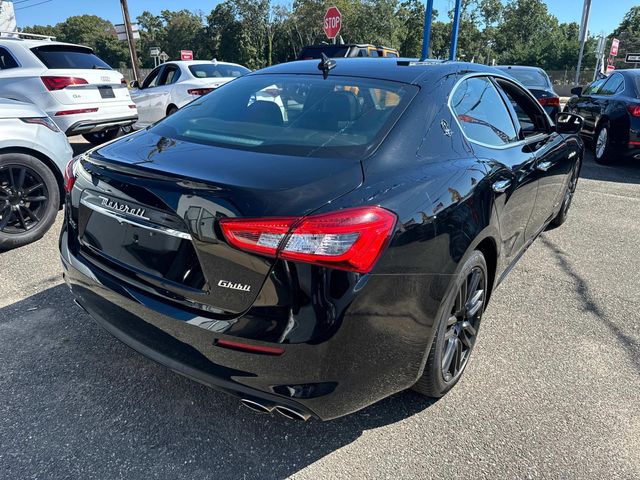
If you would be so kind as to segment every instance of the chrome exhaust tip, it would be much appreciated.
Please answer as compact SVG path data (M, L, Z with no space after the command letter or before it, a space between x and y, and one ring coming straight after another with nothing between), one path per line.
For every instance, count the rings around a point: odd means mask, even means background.
M306 413L300 412L284 406L276 406L275 409L277 412L287 418L295 420L307 421L310 417L310 415Z
M260 413L269 413L273 410L273 406L270 407L268 406L249 399L241 399L240 401L242 405L255 412Z

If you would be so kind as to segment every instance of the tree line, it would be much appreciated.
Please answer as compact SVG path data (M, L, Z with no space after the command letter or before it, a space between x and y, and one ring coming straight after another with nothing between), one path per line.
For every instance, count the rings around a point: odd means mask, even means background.
M168 54L170 59L178 59L180 49L193 50L196 59L216 59L239 63L255 69L295 59L305 45L327 41L321 27L327 6L335 5L342 11L343 23L340 34L344 43L370 43L397 48L403 56L418 57L421 51L425 6L422 0L296 0L289 6L266 0L227 0L217 5L209 14L185 9L175 11L164 10L157 15L145 10L137 19L142 39L136 43L142 68L154 66L149 53L149 47L159 47ZM575 68L579 49L577 22L563 23L550 14L544 0L509 0L505 5L499 0L463 0L459 34L458 59L483 63L535 65L550 71ZM113 23L94 15L72 16L56 25L37 25L25 28L25 32L53 35L59 40L91 46L101 58L114 67L125 68L130 62L126 42L117 41ZM629 46L640 46L640 7L633 7L613 34L621 39L621 57ZM438 21L434 12L431 41L431 58L448 58L452 22ZM595 39L590 39L585 48L584 68L594 68Z

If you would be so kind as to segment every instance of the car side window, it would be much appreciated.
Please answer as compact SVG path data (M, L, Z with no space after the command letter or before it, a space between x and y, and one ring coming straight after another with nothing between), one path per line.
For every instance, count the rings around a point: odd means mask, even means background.
M512 114L515 118L519 138L523 139L543 133L547 133L550 126L545 113L540 104L521 88L515 84L507 80L500 78L496 78L496 82L500 90L507 97Z
M8 50L0 46L0 70L4 70L13 68L17 68L19 65Z
M161 66L152 71L145 79L142 85L142 89L152 88L157 86L158 84L159 79L162 66Z
M600 79L593 82L588 86L585 89L582 94L584 97L584 95L595 94L599 91L599 88L603 85L605 81L604 79Z
M613 74L604 84L600 89L598 93L601 95L612 95L621 91L622 91L624 83L624 79L622 75L618 74Z
M171 66L166 66L159 85L170 85L176 82L180 76L180 72L179 68L174 65L169 65Z
M517 133L506 105L491 80L486 77L472 77L461 82L453 93L451 100L451 106L458 121L466 136L471 140L492 146L502 146L517 140Z

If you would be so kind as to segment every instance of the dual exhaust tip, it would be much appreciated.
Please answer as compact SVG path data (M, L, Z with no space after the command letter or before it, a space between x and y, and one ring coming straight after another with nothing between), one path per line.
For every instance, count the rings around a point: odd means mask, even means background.
M253 411L259 413L271 413L275 411L287 418L294 420L306 421L310 418L310 414L293 409L292 408L280 405L276 405L264 404L254 400L248 399L240 399L241 404Z

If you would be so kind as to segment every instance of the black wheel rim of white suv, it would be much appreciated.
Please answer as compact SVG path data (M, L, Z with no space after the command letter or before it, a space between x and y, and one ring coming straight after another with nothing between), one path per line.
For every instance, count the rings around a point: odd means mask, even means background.
M27 166L16 164L11 164L0 167L0 232L7 234L22 234L36 227L46 212L49 199L49 192L43 179L33 170Z

